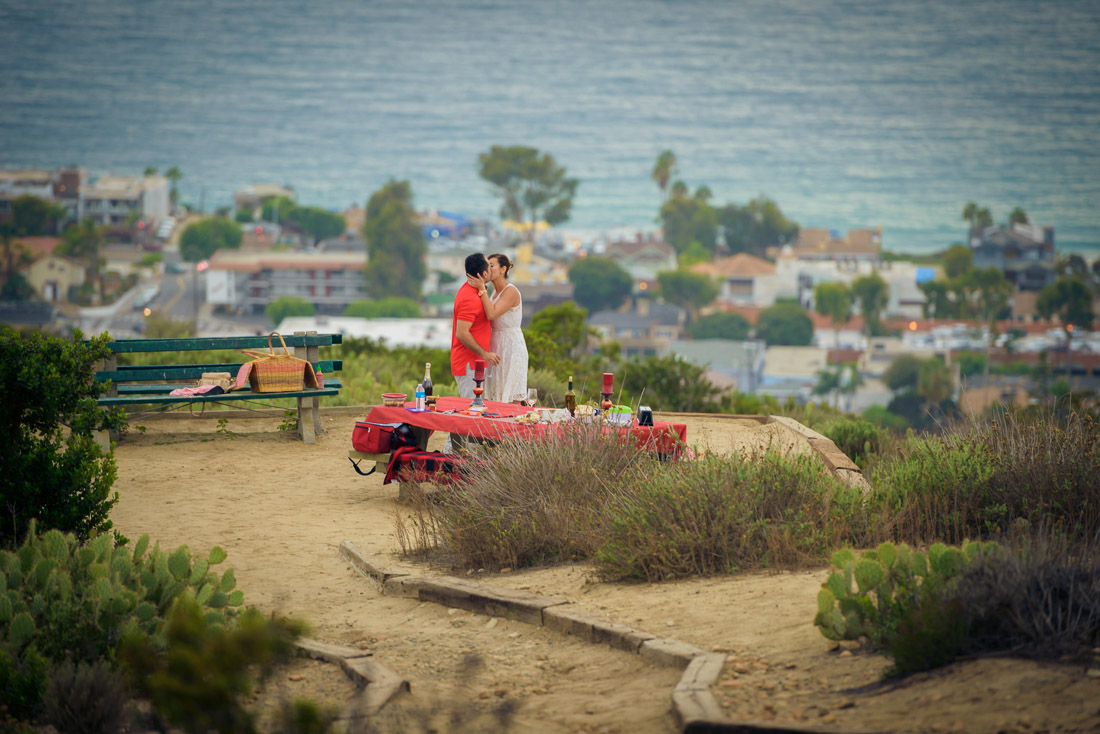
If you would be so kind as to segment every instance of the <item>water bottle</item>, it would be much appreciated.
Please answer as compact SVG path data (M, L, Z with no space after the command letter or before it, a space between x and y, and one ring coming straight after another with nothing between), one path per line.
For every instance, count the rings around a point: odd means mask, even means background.
M415 392L415 406L417 410L425 410L425 391L422 383L418 383Z

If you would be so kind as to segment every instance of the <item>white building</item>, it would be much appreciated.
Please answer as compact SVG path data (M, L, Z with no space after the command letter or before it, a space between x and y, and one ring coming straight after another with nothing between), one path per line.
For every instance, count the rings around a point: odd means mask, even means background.
M132 214L136 214L141 220L155 224L168 217L170 205L170 185L168 179L162 176L136 177L102 176L83 192L83 216L90 218L100 225L112 225L123 224Z
M363 270L367 261L362 253L243 252L245 251L218 251L210 260L206 276L206 297L208 302L247 312L262 313L271 301L284 296L298 297L311 303L321 312L340 313L352 302L367 297L363 281Z

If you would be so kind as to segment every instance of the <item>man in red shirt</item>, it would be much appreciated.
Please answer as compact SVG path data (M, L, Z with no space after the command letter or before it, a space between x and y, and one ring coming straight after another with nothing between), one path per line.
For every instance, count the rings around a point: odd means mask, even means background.
M477 289L465 281L456 293L452 320L451 369L459 389L460 397L473 398L474 379L474 359L483 359L490 365L497 365L500 361L499 355L489 351L491 336L491 324L485 314ZM469 276L487 278L489 268L487 258L479 252L466 257L465 270Z

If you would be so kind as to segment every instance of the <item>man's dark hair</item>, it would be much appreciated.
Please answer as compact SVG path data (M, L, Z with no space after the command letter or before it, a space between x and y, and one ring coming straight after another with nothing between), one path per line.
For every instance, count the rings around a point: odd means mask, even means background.
M467 275L474 276L478 276L489 269L488 261L484 255L480 253L475 253L468 256L465 260L465 271Z

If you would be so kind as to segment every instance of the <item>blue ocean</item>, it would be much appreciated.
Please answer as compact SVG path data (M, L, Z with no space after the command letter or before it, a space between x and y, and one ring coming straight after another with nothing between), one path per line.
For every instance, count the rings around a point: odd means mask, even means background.
M79 164L96 173L138 173L146 166L182 168L182 201L210 209L230 202L234 189L258 180L293 184L302 202L335 208L361 203L391 177L411 180L418 206L494 218L500 206L477 175L477 156L494 144L528 144L550 152L581 181L568 229L654 228L660 194L649 175L658 152L669 147L679 158L679 176L693 188L705 183L719 204L768 194L801 225L839 229L882 225L887 249L925 252L964 238L961 208L969 199L990 207L998 222L1020 205L1036 224L1055 225L1058 248L1100 251L1100 3L1095 0L621 0L0 0L0 165L10 167Z

